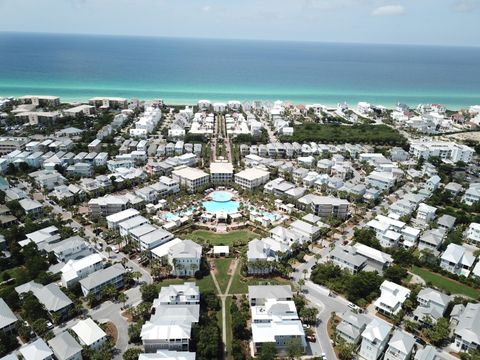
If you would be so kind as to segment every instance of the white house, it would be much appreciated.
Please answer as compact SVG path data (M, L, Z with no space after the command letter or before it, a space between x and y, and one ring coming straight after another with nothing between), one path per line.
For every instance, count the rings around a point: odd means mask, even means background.
M70 328L77 336L81 344L95 350L99 349L103 345L107 339L107 334L90 318L84 319L86 320L81 320Z
M468 303L466 307L462 307L462 311L457 320L457 324L454 329L454 333L455 339L452 346L457 352L468 352L469 349L480 349L480 304Z
M440 267L449 272L459 275L469 276L470 272L476 258L465 248L463 246L452 243L447 246L447 247L440 259Z
M414 347L416 341L413 335L410 334L399 329L396 329L393 334L393 335L388 344L388 347L385 353L384 360L407 360L411 357Z
M177 276L192 276L200 269L200 265L202 254L202 247L196 243L190 240L184 240L169 248L168 253L168 261L172 268L172 275Z
M442 293L434 289L428 287L423 289L418 293L417 298L418 305L413 313L414 319L417 321L423 322L427 316L434 323L443 316L447 308L450 301L450 296Z
M368 360L376 360L380 358L384 351L388 343L389 338L392 330L392 326L386 322L375 317L366 327L361 336L362 340L360 349L358 354L361 359Z
M390 281L385 280L382 284L380 288L381 292L380 296L374 303L376 310L382 313L389 315L396 315L400 311L403 304L410 294L410 290L409 289L397 284Z
M478 246L480 242L480 224L478 223L471 223L468 228L465 234L466 240Z

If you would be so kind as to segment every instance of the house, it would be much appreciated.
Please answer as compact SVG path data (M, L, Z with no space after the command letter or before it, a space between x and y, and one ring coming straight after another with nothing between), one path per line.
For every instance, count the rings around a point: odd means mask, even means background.
M427 223L431 221L435 218L435 213L437 209L435 207L425 204L426 203L422 203L418 206L416 219L423 222Z
M392 337L388 343L388 347L385 353L384 360L407 360L411 357L414 347L416 341L413 335L399 329L396 329L393 333Z
M28 234L26 234L26 239L27 237L28 242L33 242L38 245L44 242L49 243L59 242L60 238L59 231L57 227L53 226L49 226L49 227L44 228Z
M452 243L447 246L447 247L440 259L440 267L445 270L454 274L461 275L468 277L475 260L475 257L467 249L462 246Z
M123 288L124 282L124 275L126 271L125 268L120 264L118 263L104 269L99 270L92 273L85 278L80 281L81 288L84 296L86 296L91 293L96 296L100 295L102 290L108 286L112 286L117 289Z
M98 350L107 340L107 334L90 318L84 319L86 320L81 320L70 328L77 336L79 340L81 345L88 347L94 350Z
M173 239L173 234L161 228L158 228L153 231L147 233L139 237L139 247L141 251L146 250L150 250L163 244ZM132 230L133 231L138 229L138 227ZM146 226L148 225L143 225Z
M31 281L22 285L15 287L15 291L22 297L26 292L32 292L33 294L44 307L50 315L54 315L61 318L67 315L69 310L73 307L73 303L68 296L63 293L59 286L55 282L44 286L33 281Z
M462 200L466 205L470 206L479 201L480 199L480 183L470 183L470 187L466 190Z
M410 290L409 289L397 284L390 281L385 280L380 287L381 295L374 303L376 310L384 314L392 316L396 315L401 309L403 304L410 294Z
M419 250L427 249L433 252L437 251L444 240L446 235L446 231L442 229L438 228L436 229L426 230L419 239L418 246Z
M365 271L378 271L381 275L393 262L393 258L388 254L381 251L365 245L360 243L356 243L353 247L354 247L357 254L362 256L366 258L366 262Z
M192 324L198 323L200 310L200 295L199 288L192 282L185 282L187 283L176 285L172 285L162 288L157 299L154 300L152 307L152 316L142 327L140 335L146 352L151 353L159 350L182 351L188 350L191 336Z
M334 264L354 274L360 271L365 267L367 263L367 259L363 256L357 253L355 247L343 246L336 246L328 255L328 259Z
M432 192L438 189L441 182L441 178L437 175L434 175L428 179L425 183L425 187L428 191Z
M443 316L447 308L450 301L450 296L442 293L434 289L428 287L424 288L418 293L417 298L418 305L413 314L415 321L425 322L425 318L427 317L434 323Z
M239 185L243 188L251 190L264 184L269 180L270 172L266 171L259 168L249 168L235 174L235 183Z
M356 344L360 341L362 332L364 331L367 325L371 320L370 318L363 314L356 314L348 311L338 315L342 321L336 326L336 334L347 342L350 343Z
M194 242L190 240L184 240L169 248L168 253L168 261L172 268L172 275L177 276L194 276L196 272L200 269L200 264L202 253L202 247Z
M478 246L480 242L480 224L478 223L471 223L465 233L465 237L467 241L472 243Z
M480 304L468 303L466 307L462 307L463 311L459 314L457 323L453 331L455 339L451 346L455 351L462 352L467 352L471 349L480 349Z
M49 252L53 252L59 262L67 262L70 260L80 259L81 258L90 255L93 251L89 244L80 236L74 236L55 243L45 245L44 249Z
M48 344L53 351L54 355L57 360L82 360L82 347L68 331L64 331L59 334L48 341Z
M118 224L118 228L121 236L125 237L129 236L131 230L135 228L149 223L149 220L144 217L140 215L133 217L122 222Z
M444 191L450 192L449 193L453 196L457 196L463 189L462 185L455 182L450 182L444 187Z
M284 351L291 339L299 339L305 351L306 347L305 334L294 303L290 286L249 286L249 299L251 308L252 326L252 341L255 351L258 351L264 343L273 343L280 353Z
M392 330L392 326L388 323L378 318L374 318L366 327L361 336L362 340L359 352L358 354L361 359L368 360L375 360L379 359L382 355L388 343L389 338Z
M272 266L267 266L268 262L272 262L276 260L277 256L275 252L267 242L263 239L255 239L248 242L247 259L247 270L249 274L268 274L273 270Z
M24 360L54 360L53 353L51 349L48 346L43 339L39 338L38 339L30 343L23 346L19 349L19 353L20 353Z
M382 191L388 190L394 186L397 180L397 178L393 172L388 172L373 170L365 179L366 184L372 187Z
M10 334L14 332L16 327L15 326L15 325L18 320L16 316L2 298L0 298L0 332L2 332L6 334Z
M98 253L92 254L77 260L70 260L63 266L61 270L62 274L61 277L62 285L68 288L72 286L82 279L95 272L103 268L103 260L102 256Z
M19 203L26 215L35 218L39 217L42 213L43 212L43 208L42 204L35 200L32 200L28 198L23 199L19 200Z
M290 224L290 229L298 233L299 233L307 239L307 240L312 242L317 240L320 236L320 227L313 225L301 220L296 220Z
M157 353L148 353L139 355L138 360L195 360L196 356L195 352L182 351L166 350L157 350Z
M185 166L178 166L172 173L172 179L178 182L180 186L184 187L190 192L195 192L207 186L210 180L210 176L202 170Z
M442 358L436 348L430 345L426 345L423 349L418 349L415 355L414 360L442 360Z
M120 212L125 210L131 206L130 202L127 198L123 196L113 195L107 195L105 196L91 199L88 203L89 210L92 217L106 217Z
M456 218L450 215L444 214L438 218L437 223L438 228L443 230L447 232L451 230L455 224Z

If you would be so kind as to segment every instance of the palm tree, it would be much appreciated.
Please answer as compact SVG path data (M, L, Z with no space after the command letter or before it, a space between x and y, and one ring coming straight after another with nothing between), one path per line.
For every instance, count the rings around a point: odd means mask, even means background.
M118 295L117 300L123 304L123 307L125 307L125 305L128 299L128 296L124 293L123 292Z
M105 249L105 250L107 253L108 257L110 257L110 253L112 252L112 248L109 246L108 245Z

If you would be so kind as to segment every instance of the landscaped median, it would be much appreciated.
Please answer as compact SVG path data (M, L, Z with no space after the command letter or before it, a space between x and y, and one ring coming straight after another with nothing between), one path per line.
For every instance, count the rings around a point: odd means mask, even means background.
M422 278L425 282L430 283L434 286L447 292L453 295L464 295L476 299L480 296L480 290L473 288L444 276L433 272L425 268L413 266L410 270L412 273Z

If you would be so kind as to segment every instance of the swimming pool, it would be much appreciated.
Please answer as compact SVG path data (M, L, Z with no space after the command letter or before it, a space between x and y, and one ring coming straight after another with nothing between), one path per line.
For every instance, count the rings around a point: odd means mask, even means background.
M215 202L226 202L230 201L233 197L233 195L231 192L227 191L214 191L210 196L211 200Z
M238 201L234 201L230 200L230 201L219 202L215 201L207 201L203 202L203 205L207 212L212 213L225 212L229 214L238 212L238 211L240 204Z
M280 219L280 215L278 214L272 213L254 208L250 208L250 212L254 215L260 215L270 220L271 221L276 221Z
M184 216L189 216L198 208L194 206L191 207L185 210L179 211L175 213L169 212L163 214L162 217L164 220L169 221L175 221Z
M179 215L178 217L177 215L170 212L168 213L166 213L162 215L163 219L170 222L171 221L175 221L179 219Z

